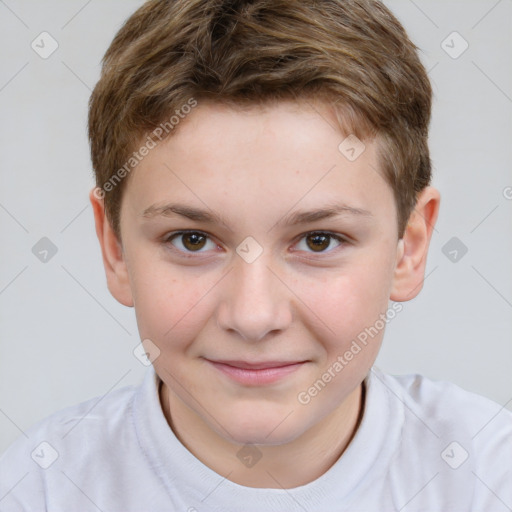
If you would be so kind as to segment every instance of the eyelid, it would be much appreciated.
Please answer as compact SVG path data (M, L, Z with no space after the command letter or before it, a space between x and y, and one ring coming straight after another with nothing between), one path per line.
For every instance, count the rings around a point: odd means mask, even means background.
M162 238L164 242L167 241L171 240L171 239L180 235L193 233L196 234L204 235L210 239L211 240L215 239L215 237L209 233L205 231L196 229L182 229L165 234Z

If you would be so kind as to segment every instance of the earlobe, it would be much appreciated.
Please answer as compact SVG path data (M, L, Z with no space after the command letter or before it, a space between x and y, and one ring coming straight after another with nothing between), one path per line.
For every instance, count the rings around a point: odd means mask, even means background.
M397 247L397 260L393 280L393 284L390 299L394 301L406 301L416 297L422 288L425 272L428 250L430 242L439 211L440 197L438 190L432 187L427 187L419 194L415 208L411 214L404 234Z
M121 244L113 230L105 214L104 205L104 201L101 195L97 193L97 188L95 187L89 192L89 198L93 209L96 233L100 244L107 281L108 289L116 300L127 307L133 307L134 303L125 258Z

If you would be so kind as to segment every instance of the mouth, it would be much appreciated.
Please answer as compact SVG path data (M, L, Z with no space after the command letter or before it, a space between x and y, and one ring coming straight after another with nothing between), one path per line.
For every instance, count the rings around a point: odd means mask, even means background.
M298 370L309 361L262 361L256 362L225 360L212 360L206 359L207 362L224 375L241 384L255 386L259 386L273 383L283 379Z

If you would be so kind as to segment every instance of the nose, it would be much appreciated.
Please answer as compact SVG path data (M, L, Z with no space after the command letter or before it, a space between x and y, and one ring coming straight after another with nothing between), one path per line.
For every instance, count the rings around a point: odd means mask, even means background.
M236 333L245 340L251 342L256 342L285 330L290 326L292 319L292 294L279 277L279 273L271 268L267 259L262 255L256 261L249 263L240 258L235 261L233 270L228 275L217 312L217 322L219 327L231 333Z

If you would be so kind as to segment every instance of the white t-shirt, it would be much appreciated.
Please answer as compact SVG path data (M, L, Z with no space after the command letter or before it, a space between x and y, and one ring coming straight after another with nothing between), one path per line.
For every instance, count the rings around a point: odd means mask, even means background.
M450 383L433 381L417 375L391 376L374 367L365 380L367 392L363 418L355 437L338 461L323 475L309 484L290 489L259 489L238 485L208 468L183 446L169 427L161 409L158 394L159 379L151 367L140 387L130 386L58 412L34 426L14 443L0 459L0 511L5 512L172 512L273 512L399 511L404 512L506 512L512 510L512 413L490 400L468 392Z

